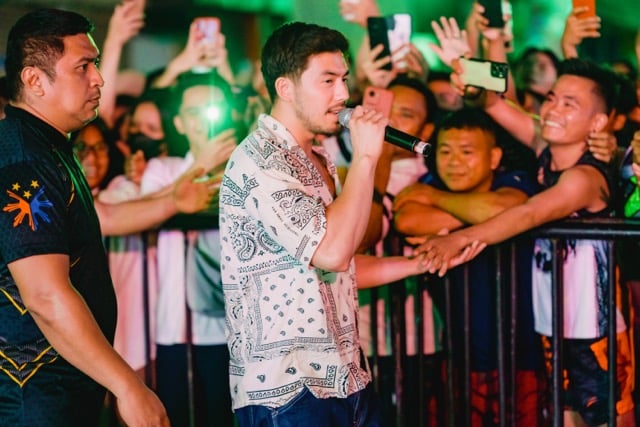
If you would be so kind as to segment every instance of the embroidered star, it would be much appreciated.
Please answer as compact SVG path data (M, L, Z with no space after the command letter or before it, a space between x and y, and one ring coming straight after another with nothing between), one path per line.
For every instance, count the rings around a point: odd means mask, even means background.
M39 187L39 184L37 180L32 180L30 186L35 189Z
M20 184L18 183L16 183L12 185L12 188L14 191L18 191L20 188Z
M31 196L31 192L27 190L28 191L24 191L23 196L25 199L29 199Z

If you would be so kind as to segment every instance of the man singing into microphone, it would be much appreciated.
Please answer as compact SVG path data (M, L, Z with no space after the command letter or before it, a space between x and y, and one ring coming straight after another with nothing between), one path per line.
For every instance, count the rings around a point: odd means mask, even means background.
M387 120L378 113L356 107L349 122L353 147L353 158L343 188L338 180L335 167L322 148L315 143L314 135L335 133L339 128L338 115L348 97L346 52L349 44L339 32L324 27L296 22L283 25L271 35L262 52L262 72L273 103L271 114L259 117L258 129L248 136L234 152L228 164L220 193L220 224L222 259L222 276L225 299L233 407L241 427L259 425L267 419L278 424L318 426L337 425L380 426L378 408L372 400L371 376L363 362L357 330L357 287L373 286L423 272L421 260L404 257L374 258L355 254L366 228L372 201L375 167L381 152Z

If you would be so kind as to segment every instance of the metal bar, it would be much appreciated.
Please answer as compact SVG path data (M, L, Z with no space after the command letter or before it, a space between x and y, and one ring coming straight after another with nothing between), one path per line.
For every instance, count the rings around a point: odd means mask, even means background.
M454 385L455 386L454 376L453 341L451 332L452 316L451 280L448 275L444 277L445 320L445 325L448 325L445 329L445 341L446 375L446 379L447 397L446 401L447 407L447 414L448 426L452 427L456 426Z
M429 411L425 410L430 407L430 403L426 394L423 386L426 373L424 367L424 317L425 317L423 300L424 294L424 286L422 278L419 278L416 287L416 291L414 299L414 312L416 317L417 329L417 356L419 385L418 390L418 402L421 402L418 406L419 411L418 416L419 425L427 425L427 415Z
M508 404L507 400L506 363L504 354L506 349L505 342L505 329L504 325L505 321L505 311L503 306L504 302L502 287L502 255L501 246L496 246L494 253L495 255L495 264L496 278L495 282L496 296L496 315L497 359L499 402L499 418L500 426L507 426L507 410Z
M552 336L551 338L553 351L552 360L552 392L553 414L553 427L561 427L564 425L563 384L563 338L564 321L563 298L563 266L564 262L563 253L564 240L552 239L553 254L552 271L552 293L551 297L552 303Z
M372 367L371 365L373 380L373 385L376 392L380 392L380 381L379 374L380 376L379 358L377 341L378 321L378 309L377 305L378 297L378 288L375 287L368 290L370 298L370 337L372 349Z
M608 303L608 372L609 387L608 390L609 398L608 403L609 421L609 425L616 425L616 405L617 375L617 330L616 313L617 309L616 298L616 275L614 259L614 246L613 242L608 242L608 278L609 282Z
M464 362L463 377L463 396L465 404L463 407L463 416L465 421L465 425L470 426L471 422L471 362L470 339L470 289L469 270L468 265L465 265L463 271L463 312Z
M142 270L143 316L144 338L145 360L144 373L145 383L152 388L152 378L153 378L151 358L151 336L149 294L148 256L148 238L149 236L147 232L142 232L140 236L141 242L141 254L142 258L141 265Z
M515 242L512 240L509 245L510 259L510 278L509 282L510 300L510 307L509 350L509 381L511 385L510 396L510 408L512 412L511 421L510 425L515 426L517 421L517 382L516 371L517 361L516 352L518 319L517 321L518 305L518 288L520 285L517 279L517 252Z

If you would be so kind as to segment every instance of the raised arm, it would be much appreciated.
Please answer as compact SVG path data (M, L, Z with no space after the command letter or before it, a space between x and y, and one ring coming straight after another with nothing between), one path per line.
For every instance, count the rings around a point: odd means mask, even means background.
M578 57L578 47L584 38L596 38L600 37L601 18L597 16L589 17L580 17L581 13L585 12L588 8L584 6L573 9L566 19L565 25L561 39L561 46L564 58L566 59Z
M546 143L538 137L538 133L536 125L537 118L531 115L516 105L508 102L498 94L492 91L485 91L484 106L485 111L501 126L515 138L522 143L532 149L538 154L546 147ZM460 95L465 95L465 84L461 77L462 71L462 65L457 61L453 61L453 72L451 75L451 81Z
M526 203L512 207L484 222L458 231L446 236L432 238L418 248L416 252L428 252L425 262L430 264L429 271L443 276L449 267L455 266L450 262L460 255L463 250L474 242L490 245L501 242L540 225L567 217L574 212L584 209L595 211L603 209L606 205L609 192L605 179L600 173L590 166L577 166L564 172L556 185L530 198Z
M195 178L202 177L203 168L191 168L186 172L174 183L157 192L139 199L115 204L108 204L96 200L95 206L100 222L102 235L126 235L154 228L178 213L194 213L207 208L220 184L214 179L210 179L200 182L194 182Z
M169 87L175 84L180 75L198 66L208 68L215 69L221 77L227 81L230 85L234 85L235 81L231 67L228 60L228 53L226 49L226 39L222 32L218 33L214 44L204 43L200 43L204 36L194 20L189 27L187 43L181 52L171 60L164 70L151 84L152 87L161 88Z
M312 259L312 264L316 267L331 271L343 271L347 269L363 238L369 219L370 210L372 202L375 169L382 150L385 127L388 121L383 115L372 110L365 113L363 108L357 106L349 122L353 149L353 159L346 177L342 192L326 209L326 232Z
M144 17L143 8L140 7L140 3L144 3L144 0L129 0L115 6L114 11L110 19L107 33L101 55L100 70L105 83L101 91L101 101L98 111L100 116L109 127L113 127L114 124L113 117L115 111L116 95L116 85L120 61L122 53L123 47L128 41L138 34L144 25Z

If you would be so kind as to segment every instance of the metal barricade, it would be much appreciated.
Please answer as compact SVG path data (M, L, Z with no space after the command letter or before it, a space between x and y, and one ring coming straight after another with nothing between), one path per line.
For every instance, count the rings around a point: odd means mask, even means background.
M563 426L563 347L563 324L556 320L563 318L563 300L557 296L563 295L562 244L566 239L592 239L619 242L626 239L638 239L640 235L640 221L629 219L578 219L556 222L533 230L504 243L485 249L494 251L497 275L495 280L497 304L497 353L499 410L497 416L497 424L501 426L516 426L515 414L516 402L516 339L518 300L516 296L516 276L515 249L522 239L547 238L552 240L554 254L552 264L552 347L551 406L546 425ZM445 331L452 321L450 308L444 312L445 333L443 341L444 351L445 403L437 407L438 415L431 414L422 387L419 392L421 405L417 425L424 426L434 425L471 426L470 337L469 312L469 276L467 270L465 274L464 323L464 353L461 373L462 381L456 384L452 350L452 337ZM396 376L393 393L396 398L396 415L393 423L398 427L415 427L415 420L408 422L406 415L408 411L416 409L406 407L405 391L403 386L405 382L407 356L406 352L405 301L404 287L399 284L391 284L393 291L391 309L392 350ZM608 325L608 362L609 392L608 413L615 426L616 412L616 262L609 262ZM422 322L424 318L420 296L427 286L435 287L442 286L444 293L444 306L451 307L452 302L447 276L439 283L434 283L442 279L429 276L423 280L414 297L418 338L419 382L427 382L425 375L439 375L440 372L425 372L421 369L424 356L422 350ZM372 291L371 337L375 337L379 327L375 307L376 290ZM371 358L374 375L378 372L375 353ZM613 245L609 245L609 260L615 260ZM506 311L505 306L512 307Z

